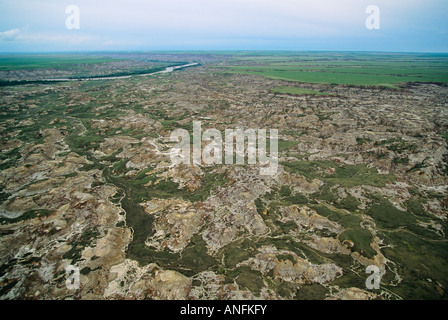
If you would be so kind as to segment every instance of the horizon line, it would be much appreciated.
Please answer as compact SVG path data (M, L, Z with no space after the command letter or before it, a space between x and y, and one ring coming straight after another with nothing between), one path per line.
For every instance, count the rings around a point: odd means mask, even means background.
M191 52L200 53L212 52L210 53L227 52L231 53L234 52L336 52L375 53L385 53L418 54L448 54L448 51L398 51L390 50L392 51L384 50L348 50L326 49L184 49L149 50L145 49L131 50L73 50L65 51L61 50L41 51L0 51L0 55L11 54L80 54L85 53L89 54L96 53L193 53Z

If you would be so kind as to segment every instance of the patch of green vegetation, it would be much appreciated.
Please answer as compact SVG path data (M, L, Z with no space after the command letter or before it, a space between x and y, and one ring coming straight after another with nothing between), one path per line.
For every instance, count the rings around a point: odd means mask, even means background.
M295 263L296 262L293 256L289 254L280 254L276 256L277 260L282 261L282 260L285 261L289 260L290 261L293 263Z
M0 203L2 203L8 199L11 195L12 194L8 193L0 192Z
M72 264L75 264L76 262L81 260L81 254L85 247L90 245L92 241L94 241L100 234L97 229L97 227L84 231L76 240L70 241L68 244L72 247L61 257L64 259L70 259Z
M339 184L340 185L348 188L360 185L370 185L378 187L384 187L387 183L395 181L395 177L391 174L385 175L379 174L376 168L368 168L365 164L353 165L348 165L342 166L337 163L329 161L292 161L280 163L285 167L286 171L298 174L310 179L320 179L331 185ZM334 173L330 173L326 170L330 168L335 168Z
M131 250L129 253L132 258L140 262L138 263L146 264L157 261L158 265L178 271L187 276L192 276L200 272L214 268L217 269L218 265L218 261L207 253L205 242L200 235L195 235L191 240L189 244L182 252L182 254L172 252L166 249L161 251L158 251L153 248L146 246L143 241L136 241L134 240L129 249Z
M67 156L71 153L71 151L67 151L65 152L61 152L56 154L60 157L64 157Z
M179 123L179 122L189 116L188 112L174 117L167 116L165 112L163 119L160 121L163 127L163 130L174 130L180 128L182 128L189 131L190 133L193 129L193 123L191 122L185 125Z
M126 158L115 163L113 166L114 171L119 174L127 171L126 165L128 161Z
M79 174L76 172L72 172L72 173L64 175L65 178L69 178L77 176Z
M447 132L439 133L446 141L448 144L448 130Z
M426 217L430 217L430 213L429 215L423 208L423 204L425 204L426 200L421 198L413 197L405 202L406 207L408 210L410 212L416 216Z
M298 161L294 161L284 162L280 163L285 167L285 170L289 172L298 174L305 177L309 179L313 179L319 176L323 175L324 170L333 167L337 166L337 164L331 161L322 161L324 160L310 161L300 160Z
M296 204L307 204L309 201L307 197L301 194L293 194L295 195L288 196L283 199L285 204L291 205Z
M418 221L429 222L429 218L422 216L422 213L416 204L415 200L410 203L407 203L413 212L407 211L403 211L399 210L392 205L389 200L382 197L379 197L374 205L369 208L368 212L375 220L378 227L382 229L393 230L400 228L406 229L413 233L417 234L426 238L434 239L438 238L437 233L433 230L425 228L419 225ZM412 213L415 212L420 215L417 216Z
M17 264L17 260L18 259L14 258L6 262L1 265L0 266L0 277L2 277L7 273L10 268L16 264Z
M317 250L310 247L306 244L300 241L294 242L296 253L299 252L299 257L306 259L312 263L315 264L324 264L329 262L329 258L328 260L322 253Z
M330 120L331 120L331 115L334 113L330 112L322 113L323 112L319 112L315 114L318 116L319 120L319 121Z
M286 130L282 131L282 134L295 137L299 137L303 135L303 132L298 130L290 129L288 130Z
M348 196L342 199L338 202L334 204L335 206L336 207L345 209L352 212L356 210L361 203L353 196L349 194Z
M201 187L193 191L179 188L179 184L171 180L162 180L157 182L158 178L156 174L151 174L147 175L146 173L152 169L148 168L143 170L132 179L123 179L128 189L130 187L136 190L133 191L137 198L137 202L148 200L155 198L174 198L178 197L183 198L192 202L205 201L210 196L210 192L214 189L225 184L226 180L226 176L225 172L220 173L212 172L209 170L205 170L205 174L201 177ZM124 167L123 162L119 166Z
M318 193L314 196L316 199L325 201L329 203L335 203L338 199L337 195L334 194L329 184L325 184Z
M279 225L281 229L283 235L284 234L288 234L289 232L297 230L298 226L297 225L294 221L288 221L284 223L282 222L278 222L277 225Z
M71 144L74 148L79 149L87 150L92 149L97 149L99 148L99 144L103 142L104 138L102 136L95 134L87 133L83 135L71 136L70 139Z
M415 220L412 216L402 211L395 208L387 199L381 198L378 204L372 206L369 211L370 214L375 220L380 227L385 228L394 229L400 227L406 227L409 223L413 223Z
M278 139L278 152L281 152L289 149L295 147L298 143L298 141L290 141L286 140ZM270 151L270 139L267 139L267 151Z
M388 153L384 152L376 152L375 155L378 160L387 158L388 157Z
M387 146L386 148L391 151L393 151L401 154L402 153L405 151L413 151L417 149L417 146L413 144L409 144L404 141L400 141L399 143L395 143Z
M18 280L12 280L7 283L7 284L0 288L0 296L2 296L7 293L13 288L15 287L15 285L20 281Z
M372 141L371 140L370 138L357 137L356 140L358 145L362 145L367 143Z
M147 134L148 137L153 138L158 138L158 134L155 132L151 132Z
M280 296L287 299L293 299L294 295L297 290L298 284L292 282L282 281L277 281L277 286L276 284L275 290L279 296Z
M86 275L92 271L90 267L85 267L81 269L80 272L81 275Z
M401 164L405 165L409 164L409 158L407 157L402 158L396 157L395 157L392 162L395 164Z
M395 138L391 138L377 141L373 144L376 146L380 146L387 145L395 143L403 143L403 141L401 137L397 137Z
M258 214L262 215L265 208L265 206L261 198L257 198L254 202L255 205L257 209Z
M0 170L4 170L9 168L15 165L21 157L20 153L19 148L15 148L8 151L2 152L0 152L0 159L3 163L0 164Z
M360 185L369 185L379 187L384 187L388 183L395 181L395 177L391 174L386 175L378 174L377 168L369 168L363 164L358 165L337 167L335 173L331 175L329 174L322 178L324 181L331 184L339 184L343 186L348 188Z
M372 258L377 253L371 248L370 244L372 241L372 234L366 229L359 227L356 230L352 229L344 231L339 237L339 241L349 240L353 242L354 244L353 250L358 252L364 256L368 258Z
M365 288L365 285L366 277L364 274L352 272L349 268L348 268L344 270L349 270L348 272L344 272L344 274L340 277L336 279L332 282L332 285L338 286L342 289L343 288L349 288L354 287L361 288Z
M154 197L161 198L169 198L176 194L177 192L179 195L179 184L171 180L163 180L156 183L152 189L151 187L151 191L154 191Z
M77 170L81 171L88 171L96 169L102 170L104 167L103 165L98 162L94 162L89 164L85 164L80 168Z
M345 212L340 210L334 210L325 205L312 205L311 208L315 210L318 214L327 218L332 221L336 222L342 226L346 231L339 235L339 239L341 242L345 240L350 240L354 242L354 246L353 250L358 252L363 255L369 258L373 257L375 255L375 251L369 246L372 241L372 234L366 229L361 226L362 219L360 215Z
M117 155L123 151L123 150L121 147L120 149L113 153L113 154L101 157L100 160L101 161L115 162L120 161L118 157L117 159Z
M296 228L297 226L286 224L277 220L280 218L280 208L293 205L303 204L307 204L309 201L307 197L299 193L293 192L290 187L286 185L283 185L278 188L258 198L254 201L257 211L265 221L270 221L273 223L286 230L291 230Z
M436 191L428 190L426 193L428 198L433 199L443 199L447 196L446 195L445 193L440 193Z
M394 262L397 267L397 271L403 279L398 286L388 287L388 289L404 299L447 299L448 295L447 291L443 289L442 291L437 290L437 282L441 284L445 289L448 284L448 265L446 262L446 252L448 252L448 242L428 241L424 240L417 236L405 231L390 233L384 233L384 240L387 245L382 251L386 258ZM431 282L427 281L431 278Z
M428 167L428 164L423 163L426 161L421 161L423 162L417 163L412 167L412 168L407 171L408 172L419 171L424 168Z
M225 184L227 180L226 177L226 172L218 173L212 172L208 172L206 170L204 175L201 179L201 187L193 192L186 191L183 197L192 202L201 201L205 201L209 197L212 190Z
M282 185L280 189L279 194L282 197L286 197L291 195L291 191L290 187L286 185Z
M224 256L224 263L227 268L234 267L239 263L248 259L254 256L254 248L246 246L242 246L243 242L240 243L231 243L226 246L220 250L219 256Z
M316 283L314 283L309 285L305 285L297 289L295 297L298 300L324 300L329 293L329 289L320 284Z
M161 123L163 127L163 130L174 130L179 125L175 124L177 123L177 120L162 120Z
M261 290L264 286L263 275L258 271L256 271L247 266L240 266L226 274L226 283L231 283L234 281L239 285L249 290L257 296L260 295Z
M0 218L0 222L1 224L14 223L21 221L45 217L49 215L52 211L45 209L38 209L36 210L29 210L25 212L21 215L15 218L11 218L11 219L3 217Z
M189 244L182 252L182 254L173 253L168 250L158 251L145 245L146 238L154 232L152 225L154 218L146 213L138 203L155 198L183 198L192 201L203 201L210 195L210 191L220 185L224 184L226 180L225 172L219 173L213 171L213 168L204 168L204 174L201 187L195 191L191 191L184 189L179 189L179 185L171 180L162 180L155 183L159 179L156 174L146 174L153 169L148 168L141 171L132 178L115 177L111 175L110 168L105 168L104 173L105 178L127 192L126 195L121 201L121 205L126 212L126 225L134 230L133 240L128 249L128 254L132 259L136 259L140 263L145 264L156 261L160 265L164 267L170 268L191 276L199 272L213 268L217 269L219 264L217 260L209 255L204 241L199 233L191 239Z
M340 220L341 216L341 212L339 211L333 210L328 207L329 206L323 205L312 205L311 208L315 210L318 214L327 218L333 221L337 222Z
M193 273L200 270L200 271L207 270L218 263L216 259L207 253L207 247L205 242L200 234L196 234L196 235L192 237L188 246L183 250L180 259L176 262L175 260L174 263L179 264L184 267L192 269Z

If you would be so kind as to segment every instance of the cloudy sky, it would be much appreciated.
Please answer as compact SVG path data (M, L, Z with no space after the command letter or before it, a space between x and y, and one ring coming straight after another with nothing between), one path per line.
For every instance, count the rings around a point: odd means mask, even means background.
M126 50L318 50L389 51L422 52L448 52L448 0L250 0L106 0L0 0L0 52L81 51ZM376 5L379 9L379 29L367 29L366 22L369 16L365 9L370 5ZM73 26L72 16L65 11L70 4L79 7L79 28L69 29L66 24L67 18Z

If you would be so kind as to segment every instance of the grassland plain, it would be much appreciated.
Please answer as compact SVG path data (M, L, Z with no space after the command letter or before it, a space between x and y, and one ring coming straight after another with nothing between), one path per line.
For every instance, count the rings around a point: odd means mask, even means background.
M84 64L95 64L116 61L120 61L120 59L115 59L96 55L76 54L13 54L15 55L7 54L0 54L0 71L9 70L35 69L50 68L79 68L79 65Z
M407 78L423 82L446 74L445 55L409 54L276 52L203 53L201 66L152 77L132 77L128 79L7 86L1 88L0 219L0 292L3 298L128 298L231 299L237 298L310 299L374 298L379 299L446 299L448 290L447 195L446 137L448 130L448 87L436 84L404 84ZM173 144L169 140L170 132L179 127L191 131L193 118L222 131L229 128L277 128L279 132L280 169L275 177L259 177L257 165L228 165L171 167L168 152ZM322 83L297 86L297 82L263 77L277 67L296 76L302 72L327 74ZM64 291L64 267L72 263L81 269L83 288L76 292ZM365 267L375 263L386 271L379 290L367 290ZM157 53L158 60L151 54L141 54L138 58L156 63L193 60L192 53ZM364 67L382 85L393 86L394 90L373 86L369 76L361 86L355 86ZM331 73L344 74L347 67L347 86L332 83ZM113 237L114 232L129 230L132 237ZM85 57L95 65L103 63L100 56ZM130 59L125 55L112 58L122 62ZM67 67L77 65L75 60L67 61ZM100 197L109 187L115 191Z
M248 56L236 56L228 62L225 68L230 72L260 75L268 78L307 83L336 84L351 85L380 86L396 88L401 84L409 82L434 82L448 84L448 54L405 54L371 53L335 52L331 53L325 52L301 52L272 55L259 54L253 53Z

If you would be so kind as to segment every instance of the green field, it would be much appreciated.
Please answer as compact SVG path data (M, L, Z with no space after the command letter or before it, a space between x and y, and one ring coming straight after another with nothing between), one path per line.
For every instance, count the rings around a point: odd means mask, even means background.
M396 87L400 84L408 82L432 82L448 84L448 54L376 53L350 52L261 52L235 54L224 69L225 72L260 75L268 78L307 83L354 85Z

